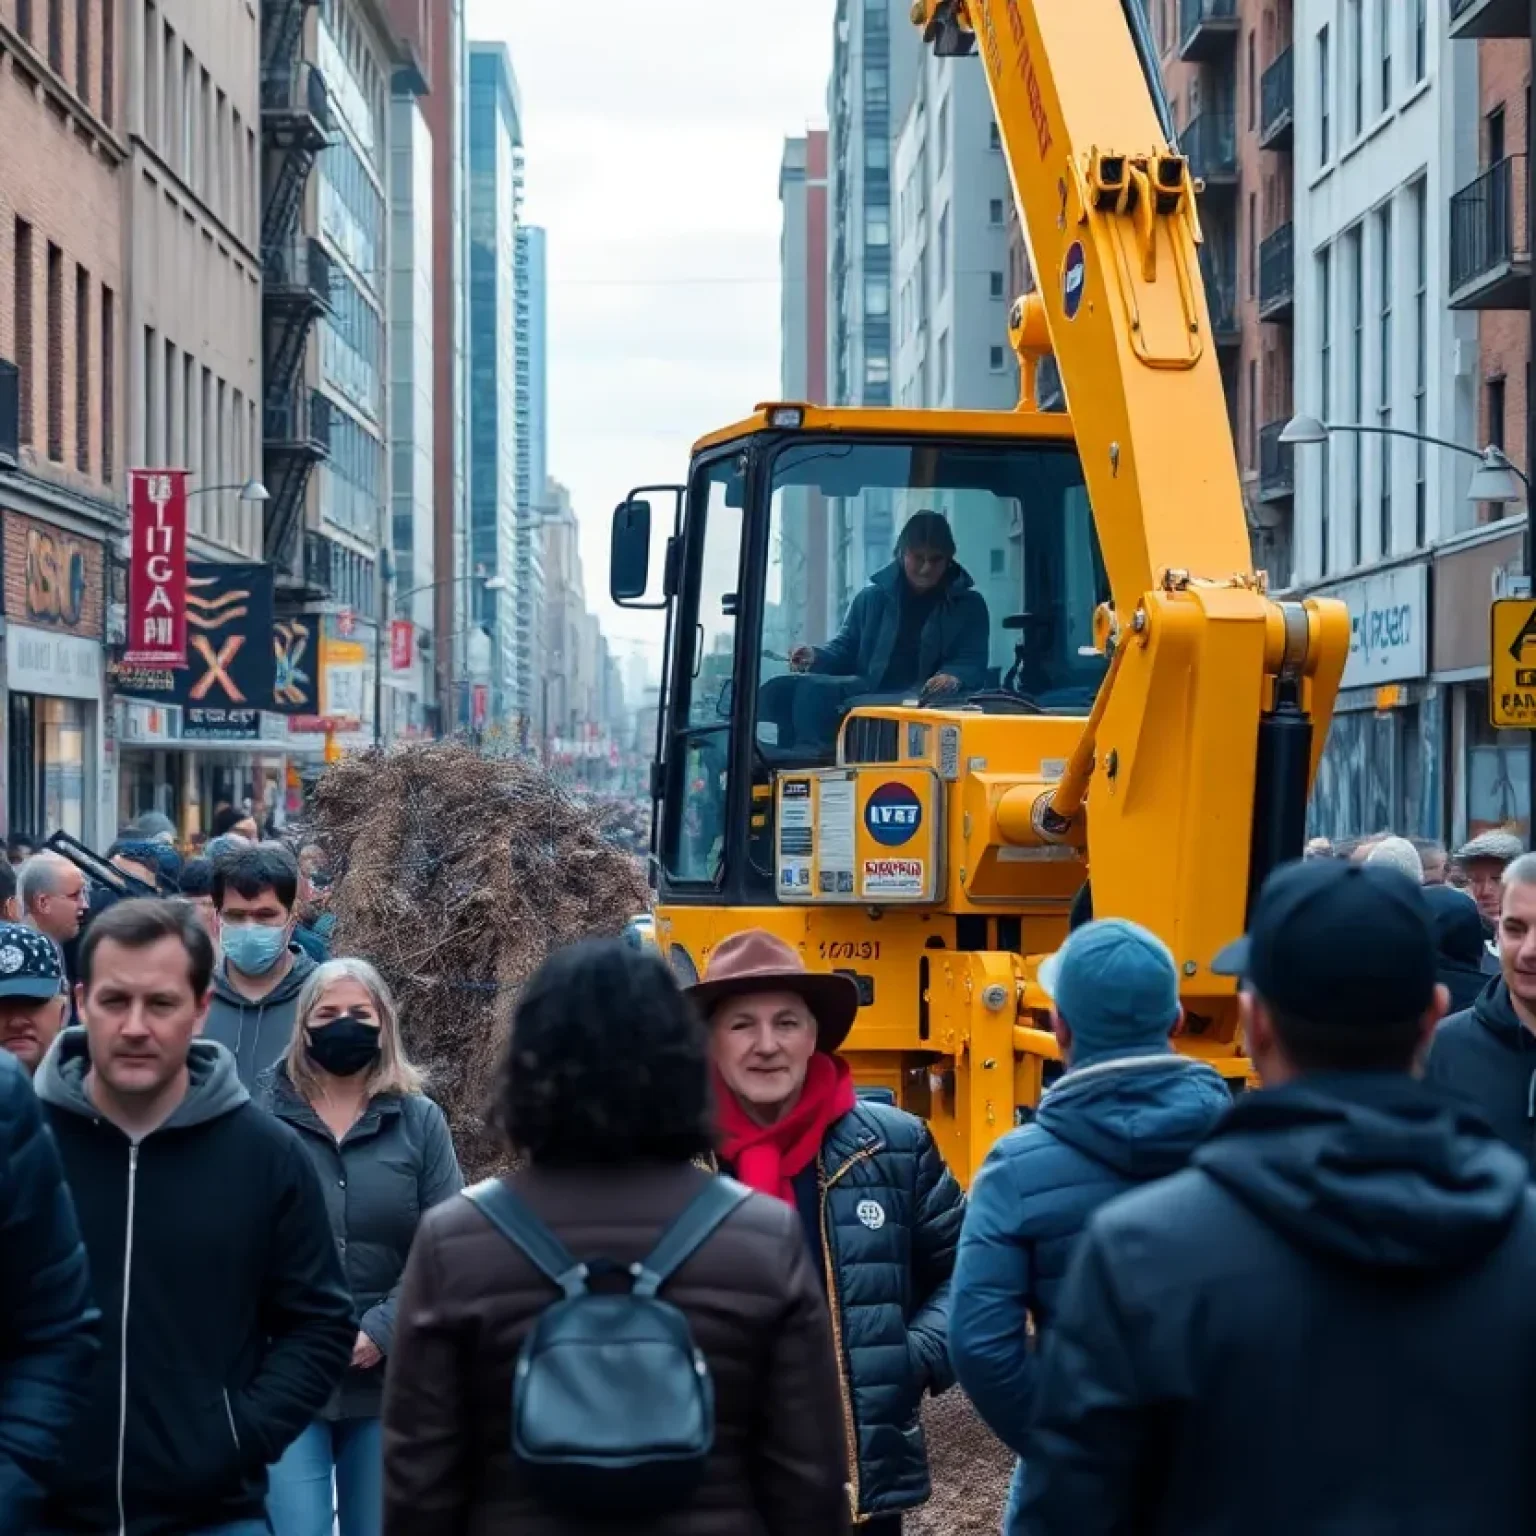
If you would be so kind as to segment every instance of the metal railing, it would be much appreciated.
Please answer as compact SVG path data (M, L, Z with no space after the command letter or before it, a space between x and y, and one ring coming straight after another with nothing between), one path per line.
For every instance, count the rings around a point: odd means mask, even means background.
M1199 262L1205 286L1212 331L1217 337L1230 336L1239 330L1235 276L1229 276L1211 255L1211 248L1208 244L1201 247Z
M1294 298L1294 232L1292 223L1287 222L1276 229L1261 242L1259 254L1259 305L1261 314L1267 310L1289 304Z
M322 132L329 134L334 130L335 122L330 93L324 77L315 65L305 60L291 67L263 71L260 83L260 105L263 112L295 116L306 115L314 119Z
M1238 168L1236 122L1235 112L1212 109L1194 116L1180 134L1180 146L1186 157L1193 175L1207 181L1235 176Z
M1278 421L1261 427L1259 443L1259 485L1261 494L1278 496L1294 493L1294 444L1281 441L1286 422Z
M317 390L301 388L293 391L284 398L268 401L264 408L264 439L268 446L306 451L321 457L329 457L331 444L332 402Z
M1515 261L1530 259L1527 193L1526 157L1522 154L1505 157L1467 186L1452 195L1450 207L1450 288L1453 293L1479 278Z
M1292 47L1286 47L1264 71L1261 78L1261 139L1267 139L1294 120L1294 56Z
M263 252L263 283L268 292L275 295L304 294L329 308L331 302L332 262L325 248L315 237L302 237L278 243Z
M1237 18L1236 0L1180 0L1180 34L1181 44L1187 46L1202 27L1211 22L1235 22Z

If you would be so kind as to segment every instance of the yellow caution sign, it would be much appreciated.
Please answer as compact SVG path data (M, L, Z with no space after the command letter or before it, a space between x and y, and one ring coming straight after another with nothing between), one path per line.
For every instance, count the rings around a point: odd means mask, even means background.
M1524 598L1496 599L1491 605L1490 674L1490 722L1496 729L1536 729L1536 599Z

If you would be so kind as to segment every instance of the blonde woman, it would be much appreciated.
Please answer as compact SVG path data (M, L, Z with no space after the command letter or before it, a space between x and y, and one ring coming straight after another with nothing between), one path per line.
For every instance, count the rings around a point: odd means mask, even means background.
M358 1330L350 1367L320 1419L303 1432L271 1470L267 1510L276 1536L330 1536L337 1520L340 1536L379 1536L382 1523L381 1415L385 1358L392 1350L399 1283L418 1223L427 1210L460 1191L463 1182L442 1110L423 1094L423 1077L405 1056L393 999L378 972L364 960L349 958L329 961L314 970L298 1000L294 1032L283 1059L258 1084L258 1101L297 1132L318 1173L353 1298Z

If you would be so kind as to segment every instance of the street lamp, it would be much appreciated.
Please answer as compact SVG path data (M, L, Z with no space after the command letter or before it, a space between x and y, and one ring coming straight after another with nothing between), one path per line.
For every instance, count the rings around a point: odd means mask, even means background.
M202 487L188 492L188 499L200 495L234 491L238 493L238 500L247 503L264 503L270 499L270 494L264 484L258 479L254 477L241 484L232 484Z

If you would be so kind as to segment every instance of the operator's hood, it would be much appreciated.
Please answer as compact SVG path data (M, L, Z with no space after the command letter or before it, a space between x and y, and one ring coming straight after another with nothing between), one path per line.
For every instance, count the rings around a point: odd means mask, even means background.
M1036 1118L1042 1130L1127 1179L1141 1183L1179 1170L1233 1102L1224 1080L1210 1067L1169 1051L1096 1060L1067 1072L1043 1097Z
M1526 1160L1499 1140L1476 1116L1408 1075L1377 1073L1318 1076L1279 1088L1245 1094L1192 1161L1290 1243L1331 1260L1371 1270L1425 1273L1451 1271L1477 1262L1500 1242L1525 1200L1528 1172Z

